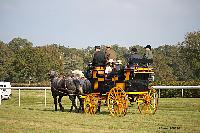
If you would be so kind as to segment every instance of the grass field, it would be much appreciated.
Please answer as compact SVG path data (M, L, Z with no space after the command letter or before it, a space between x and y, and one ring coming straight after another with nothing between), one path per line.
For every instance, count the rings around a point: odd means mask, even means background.
M185 98L181 98L159 99L159 106L158 110L155 115L142 115L138 112L136 103L128 108L128 114L123 117L114 117L110 116L105 105L101 107L101 113L94 115L88 115L80 113L69 113L70 104L68 98L69 97L63 97L63 104L65 108L65 112L54 111L53 99L51 96L50 91L47 91L47 105L48 106L44 107L44 91L39 90L37 91L21 91L21 107L18 107L18 91L12 91L12 98L8 100L3 100L0 106L0 133L25 132L67 132L65 133L72 132L105 132L109 133L112 132L122 132L126 133L139 132L179 132L188 133L193 132L200 133L200 99Z

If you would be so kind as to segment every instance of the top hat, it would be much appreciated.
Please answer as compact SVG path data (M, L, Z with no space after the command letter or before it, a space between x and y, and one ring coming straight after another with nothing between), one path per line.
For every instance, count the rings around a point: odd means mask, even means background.
M95 46L95 49L100 49L100 46Z
M151 51L151 47L152 46L148 45L144 48L149 48Z
M137 48L132 48L131 51L133 52L137 52Z

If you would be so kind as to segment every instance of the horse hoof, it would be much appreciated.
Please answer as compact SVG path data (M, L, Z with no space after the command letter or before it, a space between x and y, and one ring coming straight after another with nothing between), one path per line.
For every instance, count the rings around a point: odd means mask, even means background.
M100 113L100 109L97 109L97 113Z
M81 114L82 113L84 112L84 109L80 107L78 110Z
M63 107L59 110L62 112L64 112L64 108Z

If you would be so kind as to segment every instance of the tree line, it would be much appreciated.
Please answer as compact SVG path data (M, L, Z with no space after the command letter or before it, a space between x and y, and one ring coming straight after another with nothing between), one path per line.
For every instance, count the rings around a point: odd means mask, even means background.
M48 81L48 75L47 75L50 70L55 70L63 74L70 70L80 69L82 70L86 68L88 62L92 61L94 50L94 48L89 46L85 49L81 48L72 48L57 44L48 44L44 46L33 46L33 43L32 43L26 39L20 38L13 38L8 44L0 40L0 81L8 81L16 83L35 83ZM200 31L194 31L186 34L183 42L177 42L177 44L170 45L166 44L152 49L154 57L153 59L154 61L153 65L155 72L156 82L160 81L164 82L177 81L200 81ZM131 47L136 47L141 55L145 54L144 53L144 47L138 45L134 45L130 47L123 47L116 44L112 45L112 47L117 54L117 59L123 60L122 61L125 65L127 62L125 54L130 52ZM102 45L103 49L106 46Z

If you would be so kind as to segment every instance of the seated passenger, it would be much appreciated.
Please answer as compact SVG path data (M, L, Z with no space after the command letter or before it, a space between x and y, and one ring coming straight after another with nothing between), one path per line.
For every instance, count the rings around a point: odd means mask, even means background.
M92 77L92 68L93 70L92 62L89 62L86 69L84 70L84 74L86 78L91 79Z
M145 48L145 53L143 57L145 60L145 64L146 62L147 66L151 64L152 62L153 64L153 55L151 50L151 46L149 45L148 44Z
M107 62L108 63L110 59L114 59L112 60L116 61L116 52L112 49L111 45L108 45L106 46L105 55Z
M129 65L131 65L132 67L132 65L140 63L141 58L142 59L141 55L139 55L137 49L136 48L132 48L131 51L131 53L129 59Z
M118 71L122 69L122 61L121 60L117 60L116 65L116 71Z
M122 66L122 61L121 60L117 60L116 65L116 69L119 81L120 80L124 80L125 79L124 72L124 66Z
M112 59L111 58L108 62L107 67L106 65L105 73L108 74L112 72L113 70L113 66L114 60Z
M95 51L92 63L93 66L105 66L106 62L106 60L104 52L101 51L100 46L95 46Z
M144 58L149 59L153 59L153 55L151 50L151 46L149 45L148 44L145 48L145 51Z

